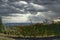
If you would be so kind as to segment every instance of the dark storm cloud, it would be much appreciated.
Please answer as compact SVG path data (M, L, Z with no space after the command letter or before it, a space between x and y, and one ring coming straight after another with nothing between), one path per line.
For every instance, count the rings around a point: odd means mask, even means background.
M49 11L46 9L41 7L43 7L41 4L41 6L37 4L31 3L33 4L30 3L29 5L28 2L24 1L17 1L15 0L14 2L10 2L10 0L5 0L7 1L2 0L2 4L0 4L0 14L6 14L6 16L8 12L8 14L11 13L23 13L24 12L24 13L28 11L30 12L34 12L32 13L37 12L42 12L40 11L44 12L42 11ZM21 11L22 10L23 10L25 11ZM36 7L35 8L35 6L36 6ZM37 7L38 7L38 8L37 9ZM3 10L3 11L2 12L2 10Z
M48 7L51 11L55 12L56 16L60 16L60 4L55 4L53 5L49 5L45 6Z
M3 4L1 5L0 6L0 14L4 13L3 14L9 13L16 12L17 12L13 7L8 5L9 4Z
M58 0L0 0L0 15L9 16L17 16L15 15L10 15L12 14L26 14L26 15L30 13L31 14L29 18L32 18L33 21L38 21L38 22L42 20L40 19L44 20L45 18L49 18L50 19L51 18L60 17L60 1ZM38 15L39 16L34 16L34 15ZM37 13L40 12L42 13ZM21 16L22 16L23 15L21 15Z

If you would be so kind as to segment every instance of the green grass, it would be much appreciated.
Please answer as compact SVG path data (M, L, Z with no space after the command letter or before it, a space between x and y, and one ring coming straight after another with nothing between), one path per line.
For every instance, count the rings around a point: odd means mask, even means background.
M14 39L6 37L0 37L0 40L14 40Z
M48 36L55 35L55 36L59 35L60 37L60 22L58 23L54 23L47 25L38 23L33 25L25 26L15 26L10 28L9 30L7 27L5 31L4 29L2 33L10 35L13 35L21 37L24 36L22 37L27 36L35 36L33 37L40 36Z
M19 35L22 34L20 35L27 36L45 36L56 35L60 35L60 23L54 23L47 25L42 24L38 24L27 26L20 27L22 26L20 26L16 27L16 31L20 33Z

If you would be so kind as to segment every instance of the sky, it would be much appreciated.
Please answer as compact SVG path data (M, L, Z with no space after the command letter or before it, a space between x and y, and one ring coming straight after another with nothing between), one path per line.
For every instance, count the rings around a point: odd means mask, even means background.
M32 21L34 23L39 23L45 21L45 19L53 20L51 19L54 18L60 17L60 0L0 0L0 17L2 17L2 22L5 23L20 23L31 22Z

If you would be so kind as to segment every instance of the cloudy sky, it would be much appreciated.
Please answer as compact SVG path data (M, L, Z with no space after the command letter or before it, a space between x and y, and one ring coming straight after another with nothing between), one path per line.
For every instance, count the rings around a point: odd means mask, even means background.
M2 22L5 23L20 23L24 22L22 23L26 22L30 22L30 18L31 19L33 23L42 22L46 19L50 19L50 21L53 17L54 18L60 17L60 0L0 0L0 17L2 17Z

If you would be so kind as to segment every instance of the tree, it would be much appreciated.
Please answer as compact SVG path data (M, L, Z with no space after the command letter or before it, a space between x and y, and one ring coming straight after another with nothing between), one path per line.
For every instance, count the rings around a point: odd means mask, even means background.
M0 16L0 32L2 32L2 20Z
M2 25L2 21L0 16L0 27Z

